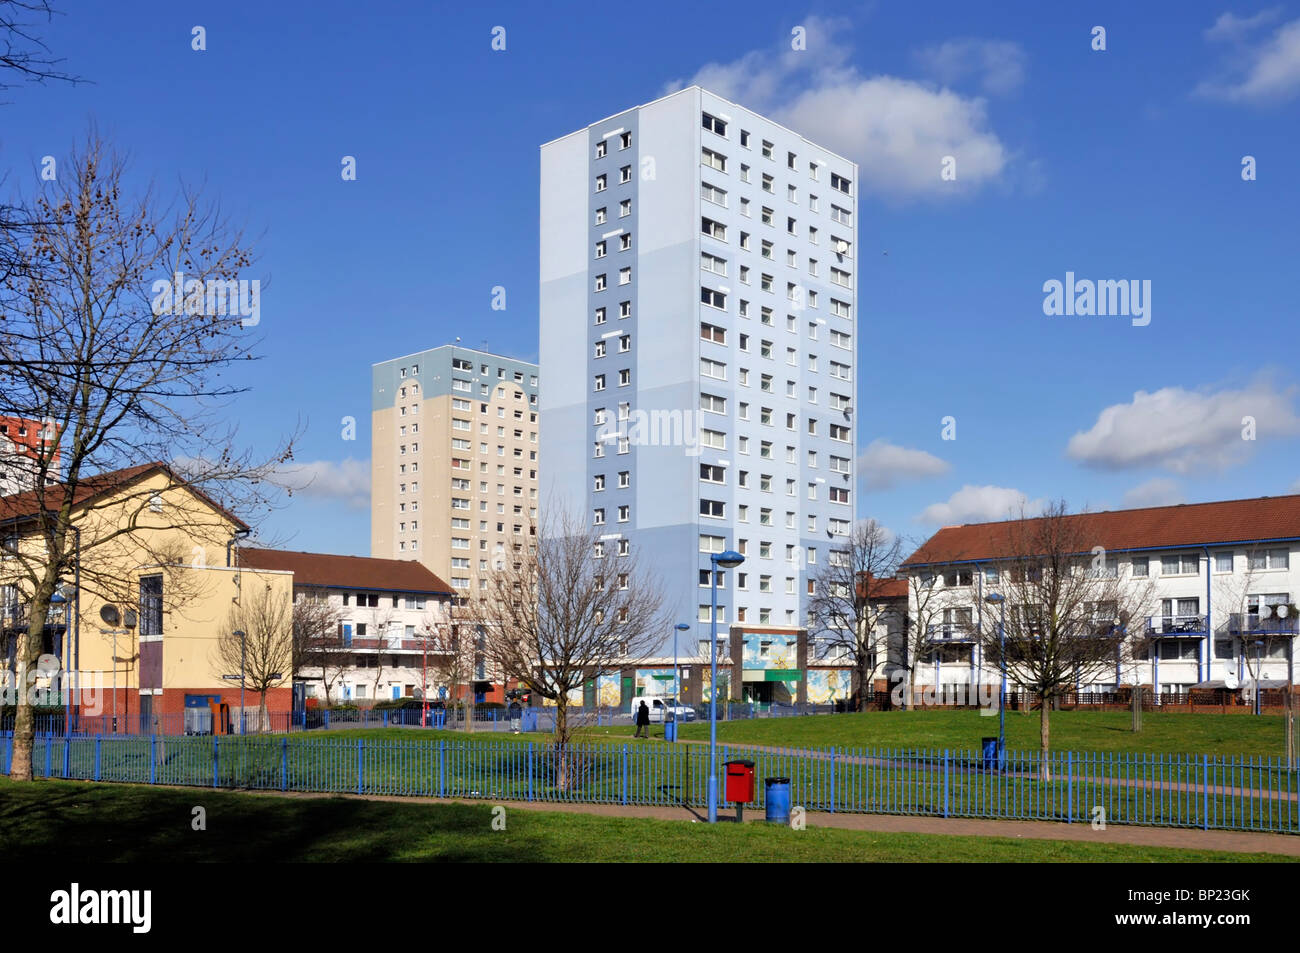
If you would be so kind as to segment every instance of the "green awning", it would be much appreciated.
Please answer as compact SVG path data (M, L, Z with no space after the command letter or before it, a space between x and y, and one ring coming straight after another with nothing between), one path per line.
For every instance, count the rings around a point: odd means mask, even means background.
M804 681L804 674L801 670L765 669L744 669L742 673L742 680L746 682Z

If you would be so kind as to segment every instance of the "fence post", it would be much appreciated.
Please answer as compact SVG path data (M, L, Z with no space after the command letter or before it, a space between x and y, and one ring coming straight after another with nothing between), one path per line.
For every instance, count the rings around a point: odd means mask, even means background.
M282 737L281 752L281 791L288 791L288 736Z
M70 759L71 737L65 734L64 754L63 761L63 777L66 779L70 777Z
M383 712L383 725L386 729L389 725L389 714L387 708Z
M215 788L219 786L218 782L219 778L219 735L214 732L213 737L212 765L213 767L213 787Z
M438 746L438 779L439 797L445 797L445 755L446 743L445 739L439 739Z
M1074 818L1073 813L1073 751L1066 753L1067 763L1067 823L1073 823Z
M943 758L943 788L944 800L943 815L946 819L949 815L949 749L945 748Z
M1209 830L1209 821L1208 802L1209 794L1208 755L1202 755L1202 825L1204 830Z
M356 794L361 795L363 786L363 750L364 738L357 738L357 775Z
M157 735L150 735L150 773L149 784L156 784L156 770L157 766L156 753Z
M329 731L330 725L330 710L325 708L324 715L324 729Z
M46 755L45 762L45 777L50 779L52 772L52 744L53 736L52 732L46 732L46 744L45 751Z
M530 741L528 744L528 801L534 800L534 743Z
M102 735L97 734L95 741L94 766L94 781L101 781L102 749Z
M836 807L836 789L835 785L836 779L836 747L830 748L830 784L829 807L829 812L834 814Z
M625 807L628 803L628 745L624 744L622 750L622 794L621 801Z

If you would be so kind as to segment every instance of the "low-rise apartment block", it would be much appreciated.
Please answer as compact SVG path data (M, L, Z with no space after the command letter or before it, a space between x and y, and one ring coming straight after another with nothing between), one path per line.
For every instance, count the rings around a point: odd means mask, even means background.
M1079 514L1065 519L1086 520L1098 550L1078 555L1098 563L1094 570L1131 591L1142 590L1146 607L1140 616L1125 620L1123 635L1136 647L1104 677L1077 687L1081 692L1108 692L1134 685L1147 686L1159 695L1185 692L1194 687L1252 690L1257 681L1265 691L1293 685L1298 632L1296 602L1300 587L1300 495ZM1007 547L1007 523L982 523L941 528L904 563L903 572L914 580L908 603L909 625L917 625L919 586L937 591L936 608L924 613L929 639L924 653L913 664L901 656L899 644L890 645L888 671L895 676L910 664L919 665L917 684L937 687L988 684L999 680L999 671L985 661L971 628L987 630L988 594L999 591L1009 564L1021 556Z

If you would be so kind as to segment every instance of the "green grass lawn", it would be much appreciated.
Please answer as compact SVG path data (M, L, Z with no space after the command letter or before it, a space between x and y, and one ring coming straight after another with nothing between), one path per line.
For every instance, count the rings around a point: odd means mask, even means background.
M1284 757L1284 724L1281 716L1165 713L1144 712L1142 732L1133 734L1129 712L1059 711L1050 715L1052 749L1060 751L1238 755ZM791 747L888 748L979 750L981 737L997 735L997 718L984 716L974 710L923 710L799 716L718 723L718 739L723 742ZM1008 749L1035 751L1039 746L1039 713L1006 712ZM583 736L592 740L613 740L633 734L632 727L583 728ZM689 740L708 740L708 721L681 724L680 737ZM651 725L651 734L662 739L662 726Z
M492 806L385 802L333 797L313 799L233 794L202 789L188 791L123 785L44 781L24 785L0 778L0 850L9 861L30 861L63 855L75 845L78 860L89 862L299 861L312 862L427 861L518 862L564 861L851 862L925 861L946 862L1274 862L1292 859L1273 855L1041 840L860 832L811 827L803 831L760 824L710 826L686 822L525 811L506 807L506 831L492 830ZM192 830L193 807L206 809L206 831Z

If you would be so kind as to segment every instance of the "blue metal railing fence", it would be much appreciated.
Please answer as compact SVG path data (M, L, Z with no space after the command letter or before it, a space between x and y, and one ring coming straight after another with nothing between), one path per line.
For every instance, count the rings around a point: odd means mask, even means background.
M40 778L309 792L467 798L703 808L707 792L708 746L647 743L572 744L563 749L544 742L502 739L338 737L306 733L236 736L64 735L38 734L32 753L33 771ZM1162 826L1300 834L1296 768L1277 758L1129 753L1010 752L1002 769L975 751L870 748L774 749L728 744L720 747L719 771L728 760L745 759L755 762L757 808L764 808L764 778L782 777L790 780L792 804L816 811ZM12 732L0 734L0 766L8 774L13 754Z

